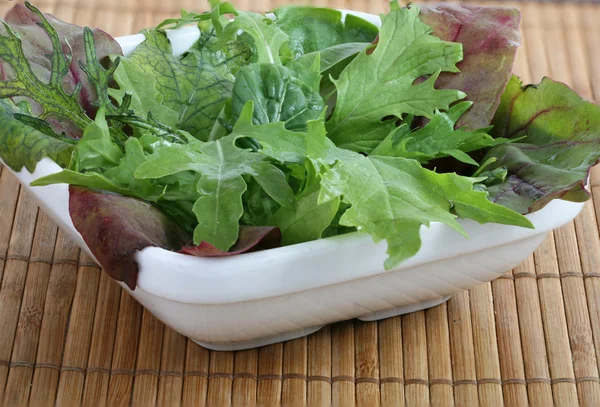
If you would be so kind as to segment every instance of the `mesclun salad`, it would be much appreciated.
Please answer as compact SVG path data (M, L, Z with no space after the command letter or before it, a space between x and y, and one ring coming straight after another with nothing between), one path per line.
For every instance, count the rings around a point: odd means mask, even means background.
M13 171L32 170L46 156L64 168L61 172L35 180L33 186L70 183L70 212L74 224L98 260L114 278L135 288L138 270L132 255L147 246L157 246L197 256L223 256L309 241L357 231L370 234L375 241L388 241L387 270L418 253L421 227L439 221L463 233L459 218L532 228L526 216L556 198L580 202L589 198L585 187L590 169L600 158L600 108L583 100L567 86L545 78L540 84L524 86L511 72L519 39L517 10L449 5L401 7L393 0L380 28L360 18L324 8L284 7L266 15L237 10L229 3L210 1L211 11L200 14L188 12L144 32L145 40L131 55L123 56L119 44L105 32L71 25L43 13L30 4L16 6L6 17L0 38L0 157ZM200 38L184 55L174 55L166 31L187 25L198 25Z

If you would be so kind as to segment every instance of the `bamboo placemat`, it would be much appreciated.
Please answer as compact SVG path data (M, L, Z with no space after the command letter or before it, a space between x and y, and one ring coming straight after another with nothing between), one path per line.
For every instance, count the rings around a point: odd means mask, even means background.
M251 405L296 404L352 406L417 404L450 405L524 405L600 405L600 237L598 231L600 212L600 169L593 175L593 191L597 204L589 203L576 221L550 235L533 257L504 277L453 297L448 303L429 310L371 323L353 321L332 325L308 337L245 352L209 352L161 324L87 259L20 189L14 177L0 169L0 404L65 405ZM569 84L588 99L600 100L600 5L514 3L523 11L523 39L515 69L527 83L539 81L545 74ZM195 0L161 1L77 0L39 1L36 5L71 22L100 27L117 36L135 32L176 14L180 8L197 9L205 5ZM348 0L322 0L312 3L373 12L384 12L388 1ZM284 1L233 1L242 9L270 9ZM0 4L2 14L15 3Z

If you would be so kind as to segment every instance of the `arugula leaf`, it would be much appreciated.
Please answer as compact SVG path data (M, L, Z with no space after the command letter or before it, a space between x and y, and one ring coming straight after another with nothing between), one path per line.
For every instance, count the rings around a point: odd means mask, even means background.
M512 68L520 41L519 25L520 13L517 8L497 7L483 7L453 4L437 4L430 6L424 5L421 10L420 19L433 29L433 34L443 40L461 43L463 47L463 60L457 64L460 73L442 73L436 82L436 89L455 89L467 93L467 99L475 103L458 121L458 127L467 126L474 129L488 127L500 102L500 98L511 76Z
M174 145L160 148L150 160L142 164L135 172L136 179L156 179L186 171L193 171L202 175L197 185L198 197L192 210L197 216L198 225L194 233L194 243L205 241L225 252L236 242L239 232L239 221L244 212L242 197L248 186L242 175L251 175L269 195L281 205L286 206L293 202L293 192L287 183L283 172L264 160L265 156L249 151L240 149L235 146L236 137L229 136L209 143L193 143L186 146Z
M211 13L208 12L204 13L200 13L190 12L184 9L180 10L180 18L172 18L166 19L156 26L156 29L161 30L168 29L175 30L191 24L197 24L203 21L209 20L211 17Z
M248 101L254 101L254 121L259 124L269 123L282 121L289 130L302 130L306 128L306 123L310 120L318 119L325 107L323 100L318 91L294 77L286 67L272 64L252 64L239 70L233 90L232 109L232 117L235 123L238 119L242 110Z
M179 129L187 131L200 140L207 140L217 118L230 95L233 84L233 76L223 69L215 66L202 59L200 51L192 49L181 57L174 56L167 36L162 32L154 30L145 31L146 40L127 58L123 58L115 73L115 78L121 89L111 94L121 98L126 91L132 91L138 96L132 100L131 107L139 114L145 116L151 108L154 119L169 125L176 125ZM154 83L154 89L148 85Z
M389 14L383 17L379 41L373 53L369 55L365 50L350 63L335 82L338 91L337 102L334 112L327 125L330 138L340 147L362 152L369 152L395 128L395 120L381 122L385 117L392 116L402 118L404 114L409 114L431 118L437 110L447 110L450 104L465 96L463 92L452 90L436 90L433 85L441 71L452 72L458 71L455 65L462 57L461 45L442 41L431 34L431 29L419 20L419 8L415 6L400 10L396 4ZM432 75L423 82L412 84L419 78L426 75Z
M342 13L337 10L326 8L290 6L274 9L276 25L290 37L290 50L295 57L322 50L339 44L351 42L371 42L376 38L378 31L377 27L358 17L350 15L346 17L346 21L342 23Z
M521 213L529 213L540 209L555 198L578 202L586 201L590 196L585 188L591 167L600 160L600 107L584 100L574 91L564 84L545 78L537 85L522 86L521 80L513 75L502 98L500 106L493 121L494 127L492 135L499 137L513 138L526 136L521 142L499 146L490 150L483 161L496 159L486 168L490 171L505 168L508 172L506 179L495 183L488 188L491 200Z
M44 157L48 157L52 159L61 166L67 166L69 162L73 148L73 143L67 138L61 139L45 134L15 119L14 114L21 112L13 103L8 100L0 100L0 152L0 157L3 162L16 172L20 171L24 167L30 172L34 171L38 162Z
M81 139L75 148L76 157L75 164L76 171L84 171L98 169L102 171L119 165L123 152L111 137L108 125L105 119L104 106L98 112L97 116L95 121L87 126Z
M372 155L389 156L413 158L422 163L435 159L450 156L462 162L477 166L477 162L466 153L484 148L506 143L511 141L505 138L493 138L487 134L488 129L482 129L475 131L463 129L454 130L457 120L472 106L472 102L462 102L453 106L445 113L438 111L428 124L414 131L410 131L410 123L405 123L395 130L372 151Z

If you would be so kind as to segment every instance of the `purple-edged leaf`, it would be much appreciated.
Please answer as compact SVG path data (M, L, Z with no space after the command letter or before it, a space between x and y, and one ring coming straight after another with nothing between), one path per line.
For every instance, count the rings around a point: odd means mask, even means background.
M574 91L564 84L544 78L540 84L522 87L522 83L517 77L513 77L508 84L493 122L493 136L498 137L514 138L526 136L521 142L493 147L482 162L494 158L498 160L487 168L490 172L499 168L507 168L507 177L503 182L495 183L488 187L491 200L522 213L527 213L540 209L555 198L578 202L582 202L588 199L589 195L585 188L591 167L595 165L600 158L600 107L584 100Z
M279 228L274 227L240 226L240 233L238 241L228 252L222 251L208 243L204 242L197 246L187 246L181 249L180 253L201 257L223 257L236 255L244 253L275 248L281 246L281 232Z
M472 108L460 118L456 128L466 125L473 129L485 128L489 125L499 104L500 98L510 78L517 48L520 43L519 25L520 21L520 13L517 9L494 7L480 7L460 5L443 4L422 7L420 16L423 22L433 28L433 34L442 40L463 43L463 60L457 64L461 73L442 73L436 83L436 88L461 90L467 94L467 99L474 102Z
M52 73L52 62L48 57L53 51L52 41L43 27L39 25L41 19L36 13L21 4L17 4L6 16L5 20L13 31L20 36L24 54L31 66L33 73L42 81L46 83L50 81ZM86 61L84 37L84 28L60 20L49 14L43 14L49 23L56 31L60 39L64 55L72 58L62 84L66 93L71 95L79 83L82 87L79 96L79 102L90 117L94 117L95 107L91 105L97 98L95 88L79 65L79 61ZM99 29L94 29L93 33L98 61L110 55L122 55L121 48L115 39L105 32ZM3 60L0 64L0 72L3 72L3 80L7 75L10 79L11 67Z
M70 186L70 192L69 209L73 223L96 258L111 277L116 280L126 283L130 289L135 290L138 274L138 266L135 260L135 254L145 248L150 246L159 247L170 250L178 250L183 246L191 241L191 237L161 212L150 204L140 200L115 194L99 192L84 188Z

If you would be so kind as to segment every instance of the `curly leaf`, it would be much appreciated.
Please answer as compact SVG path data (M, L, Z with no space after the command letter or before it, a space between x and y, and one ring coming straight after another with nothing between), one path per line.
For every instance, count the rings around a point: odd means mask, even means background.
M445 110L454 102L464 97L464 93L453 90L437 90L433 88L440 71L458 72L456 65L462 58L462 49L460 44L445 42L430 34L432 29L419 20L419 8L415 6L400 10L397 5L383 19L378 44L374 51L369 55L365 49L344 70L335 82L337 90L337 102L334 112L327 125L329 137L340 147L368 153L395 128L395 120L382 121L391 115L402 119L404 113L431 118L436 110ZM419 83L413 83L424 75L432 75L427 79Z
M54 127L72 136L78 137L89 121L86 116L93 117L96 109L93 105L99 96L93 78L89 78L81 68L78 62L86 60L86 51L95 53L96 61L87 60L88 65L113 54L122 54L121 48L111 36L98 29L89 32L90 36L84 40L84 28L69 24L41 12L30 4L16 5L6 16L6 23L0 37L0 58L2 62L0 71L5 73L5 81L0 84L0 94L4 97L23 96L35 100L34 113L44 120L49 119Z

